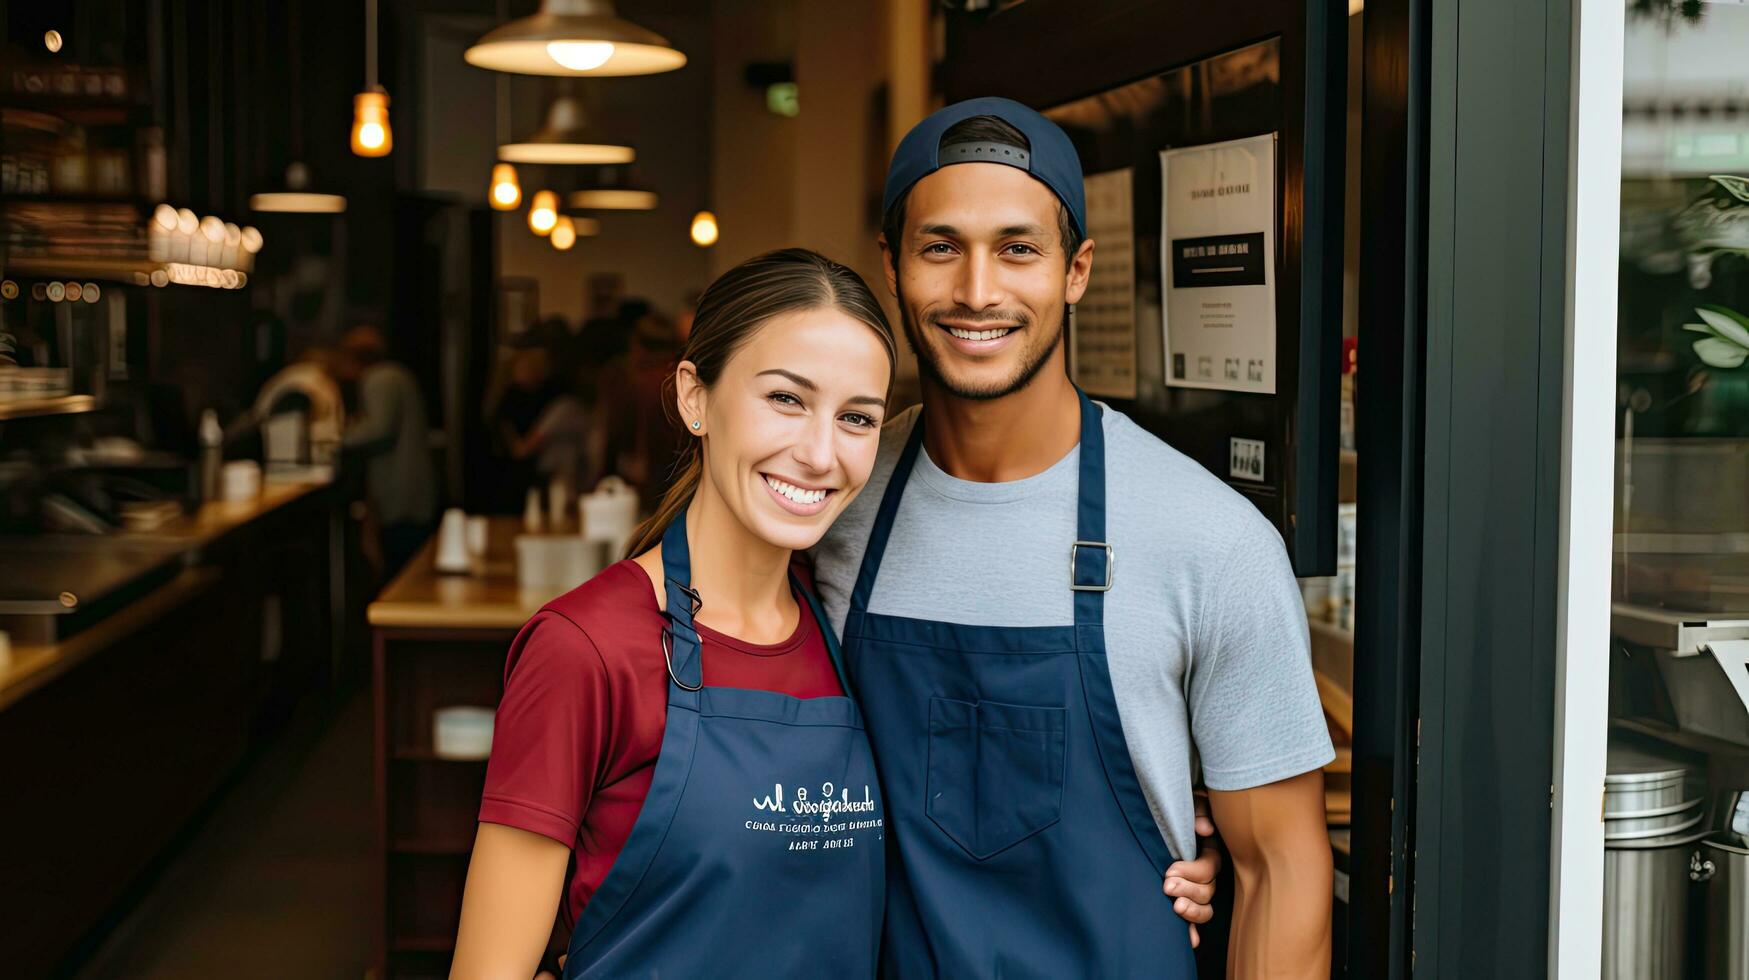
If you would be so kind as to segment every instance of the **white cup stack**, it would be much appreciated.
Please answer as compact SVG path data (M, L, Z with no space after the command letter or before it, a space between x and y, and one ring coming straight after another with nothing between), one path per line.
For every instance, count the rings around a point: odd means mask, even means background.
M452 574L464 574L472 570L467 537L467 514L460 508L450 508L445 511L440 525L434 564L437 571Z
M579 498L579 506L583 537L588 541L600 543L610 557L615 557L622 553L637 523L639 502L637 493L618 476L608 476L599 483L594 491Z

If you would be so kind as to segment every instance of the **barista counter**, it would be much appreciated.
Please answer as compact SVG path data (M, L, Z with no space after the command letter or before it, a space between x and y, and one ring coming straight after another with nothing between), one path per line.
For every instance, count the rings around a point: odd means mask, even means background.
M0 772L10 806L0 807L0 838L9 842L0 896L0 949L6 949L8 975L49 974L209 799L259 736L274 727L301 695L329 678L337 656L335 549L341 526L334 493L321 483L268 484L256 500L207 504L151 533L120 532L100 538L49 535L0 540L0 609L13 640L10 656L0 662Z
M436 710L446 706L497 706L506 654L520 626L561 589L530 590L518 587L512 548L520 523L512 518L490 518L486 557L477 574L451 575L435 571L435 541L429 542L366 609L372 632L375 705L375 773L381 917L378 974L383 977L447 975L459 916L461 895L485 774L485 760L452 758L438 752L432 736Z

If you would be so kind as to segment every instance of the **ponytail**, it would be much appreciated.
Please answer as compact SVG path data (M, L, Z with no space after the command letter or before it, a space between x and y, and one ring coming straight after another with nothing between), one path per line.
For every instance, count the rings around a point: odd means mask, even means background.
M661 541L668 526L683 513L695 495L702 478L702 460L698 441L694 439L688 442L676 462L676 470L674 478L651 515L635 528L624 558L633 558L657 546Z

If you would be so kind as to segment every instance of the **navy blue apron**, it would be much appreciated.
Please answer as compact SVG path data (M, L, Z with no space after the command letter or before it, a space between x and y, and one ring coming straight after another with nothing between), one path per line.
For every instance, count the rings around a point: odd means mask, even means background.
M1017 978L1154 977L1189 980L1196 975L1187 929L1161 888L1171 856L1152 817L1129 758L1107 667L1103 625L1104 594L1113 586L1113 550L1105 541L1104 441L1099 409L1082 393L1077 540L1064 542L1063 589L1073 591L1074 625L1042 627L975 626L872 614L867 609L897 511L923 439L924 418L920 415L882 500L852 596L844 632L845 659L870 727L888 809L890 852L882 969L888 977ZM1001 590L1001 569L966 569L967 588Z
M871 977L876 971L884 890L883 808L869 745L857 704L848 696L802 699L767 691L703 686L700 641L692 622L700 599L692 589L684 511L666 530L662 544L669 621L661 643L670 670L666 727L650 790L625 846L580 916L569 944L564 978ZM816 599L791 578L808 603L844 682L838 648Z

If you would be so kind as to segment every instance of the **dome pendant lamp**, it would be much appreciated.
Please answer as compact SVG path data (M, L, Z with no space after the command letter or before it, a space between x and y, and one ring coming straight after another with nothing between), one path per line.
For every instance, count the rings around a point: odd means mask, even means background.
M515 163L542 164L623 164L635 160L635 150L628 146L588 142L585 130L585 117L581 102L574 96L564 93L553 100L542 128L522 142L506 143L497 148L499 159Z
M351 149L354 154L364 157L381 157L390 154L393 144L389 115L389 97L377 80L377 0L366 0L366 22L365 43L366 65L366 88L354 97L355 117L351 135Z
M464 60L477 67L509 73L564 76L569 75L621 76L660 73L684 67L687 57L671 46L665 38L617 16L612 0L542 0L539 13L503 24L482 37L464 53Z

